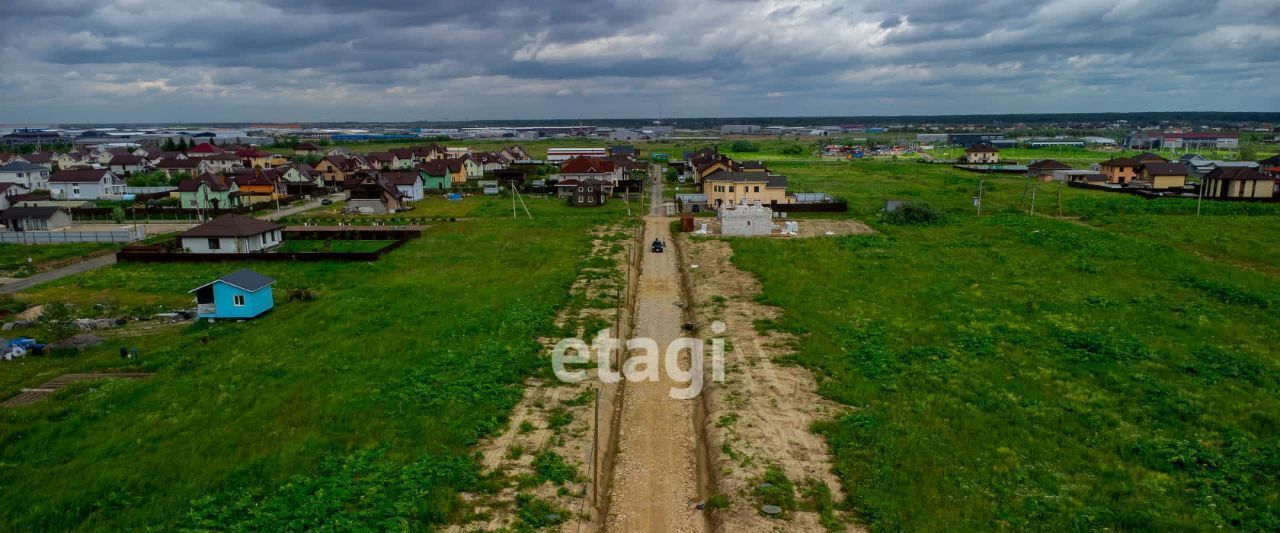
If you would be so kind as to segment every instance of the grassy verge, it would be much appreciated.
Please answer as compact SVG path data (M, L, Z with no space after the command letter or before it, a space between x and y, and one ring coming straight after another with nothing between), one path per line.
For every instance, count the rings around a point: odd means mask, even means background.
M512 220L492 218L437 226L375 263L124 264L47 284L20 296L30 301L68 301L87 307L108 299L119 305L186 305L190 299L186 291L218 275L246 265L281 281L276 288L307 287L318 295L312 302L284 302L277 290L277 308L252 322L203 324L108 343L73 356L36 358L5 365L0 382L3 397L65 372L117 367L156 372L151 379L135 382L95 382L72 387L28 408L0 410L0 481L8 501L0 510L0 522L13 529L42 530L158 528L279 529L347 528L418 529L453 519L459 511L456 492L485 490L468 450L480 437L504 425L526 375L544 371L536 338L551 331L554 311L564 302L590 241L589 228L618 216L618 209L603 208ZM142 360L122 363L114 353L121 343L141 347Z
M735 263L763 279L764 301L785 308L785 318L771 326L803 334L794 359L817 372L821 394L858 408L818 429L830 439L851 504L877 530L1103 529L1128 530L1274 529L1280 526L1280 466L1280 364L1271 342L1280 325L1273 310L1280 304L1272 279L1203 260L1169 246L1045 218L1005 214L981 219L952 219L941 225L915 227L883 226L886 234L792 241L734 239Z
M121 244L115 243L66 243L64 244L39 244L35 245L17 244L0 244L0 274L12 277L28 277L52 263L58 263L82 257L96 252L118 248Z

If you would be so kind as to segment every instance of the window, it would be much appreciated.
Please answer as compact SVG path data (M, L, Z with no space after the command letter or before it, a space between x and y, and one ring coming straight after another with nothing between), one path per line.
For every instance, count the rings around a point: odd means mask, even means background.
M244 295L236 294L238 295L233 295L233 305L237 307L243 307L245 304L245 299Z
M208 249L213 250L218 250L221 248L220 243L220 239L216 238L210 238L207 245Z
M760 188L757 184L757 186L754 186L754 191L752 191L757 193L760 192Z
M730 185L729 187L729 191L727 192L735 192L735 186Z
M261 244L265 246L267 243L267 234L265 233L260 235L260 238Z

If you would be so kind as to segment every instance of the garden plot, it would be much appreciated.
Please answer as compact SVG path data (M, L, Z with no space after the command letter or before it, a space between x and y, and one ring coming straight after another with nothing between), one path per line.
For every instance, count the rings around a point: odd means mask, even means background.
M717 239L685 239L686 262L698 265L688 269L700 333L705 339L724 338L726 343L726 380L722 383L707 382L706 432L716 488L720 493L716 517L726 531L760 531L782 526L789 531L819 531L844 528L849 518L835 507L844 497L840 482L833 472L833 460L825 440L810 430L814 422L832 419L849 409L819 396L813 375L806 369L776 360L790 353L791 335L757 331L756 322L777 320L781 310L754 301L761 289L755 277L736 268L731 262L732 250L728 241ZM784 526L759 512L762 505L778 505L783 511ZM725 323L724 333L715 333L710 324L717 321Z
M466 493L463 498L474 507L471 521L451 527L452 531L499 530L515 527L559 526L562 531L596 531L599 500L593 496L607 477L596 472L595 461L607 462L605 447L612 424L616 384L606 385L596 382L594 363L585 382L566 385L553 377L528 378L524 391L510 418L511 424L501 433L480 443L477 449L486 473L498 484L494 493ZM625 307L628 248L634 243L627 227L615 225L594 230L590 252L580 263L579 275L571 286L569 303L556 315L556 328L560 334L589 340L602 328L626 327L627 315ZM542 338L545 354L549 353L559 338ZM598 415L596 409L596 391L600 394Z

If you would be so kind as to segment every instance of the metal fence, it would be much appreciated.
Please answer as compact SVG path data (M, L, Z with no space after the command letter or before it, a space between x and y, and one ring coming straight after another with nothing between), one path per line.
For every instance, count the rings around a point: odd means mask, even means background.
M145 235L145 228L138 227L111 231L83 232L71 231L62 232L56 231L6 231L0 232L0 243L43 244L89 242L131 242L143 239Z
M127 186L123 188L123 194L145 194L166 193L176 190L176 187L172 186Z

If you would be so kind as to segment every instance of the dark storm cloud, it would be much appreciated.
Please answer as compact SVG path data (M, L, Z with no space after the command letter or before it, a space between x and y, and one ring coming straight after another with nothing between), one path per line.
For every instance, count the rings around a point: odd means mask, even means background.
M534 4L472 0L255 0L158 1L154 0L5 0L0 13L0 91L23 105L0 108L0 121L359 120L605 116L692 115L734 115L956 113L1179 109L1275 110L1280 104L1273 88L1280 79L1280 29L1266 22L1280 15L1273 0L1175 0L1157 3L1141 0L849 0L691 1L549 0Z

